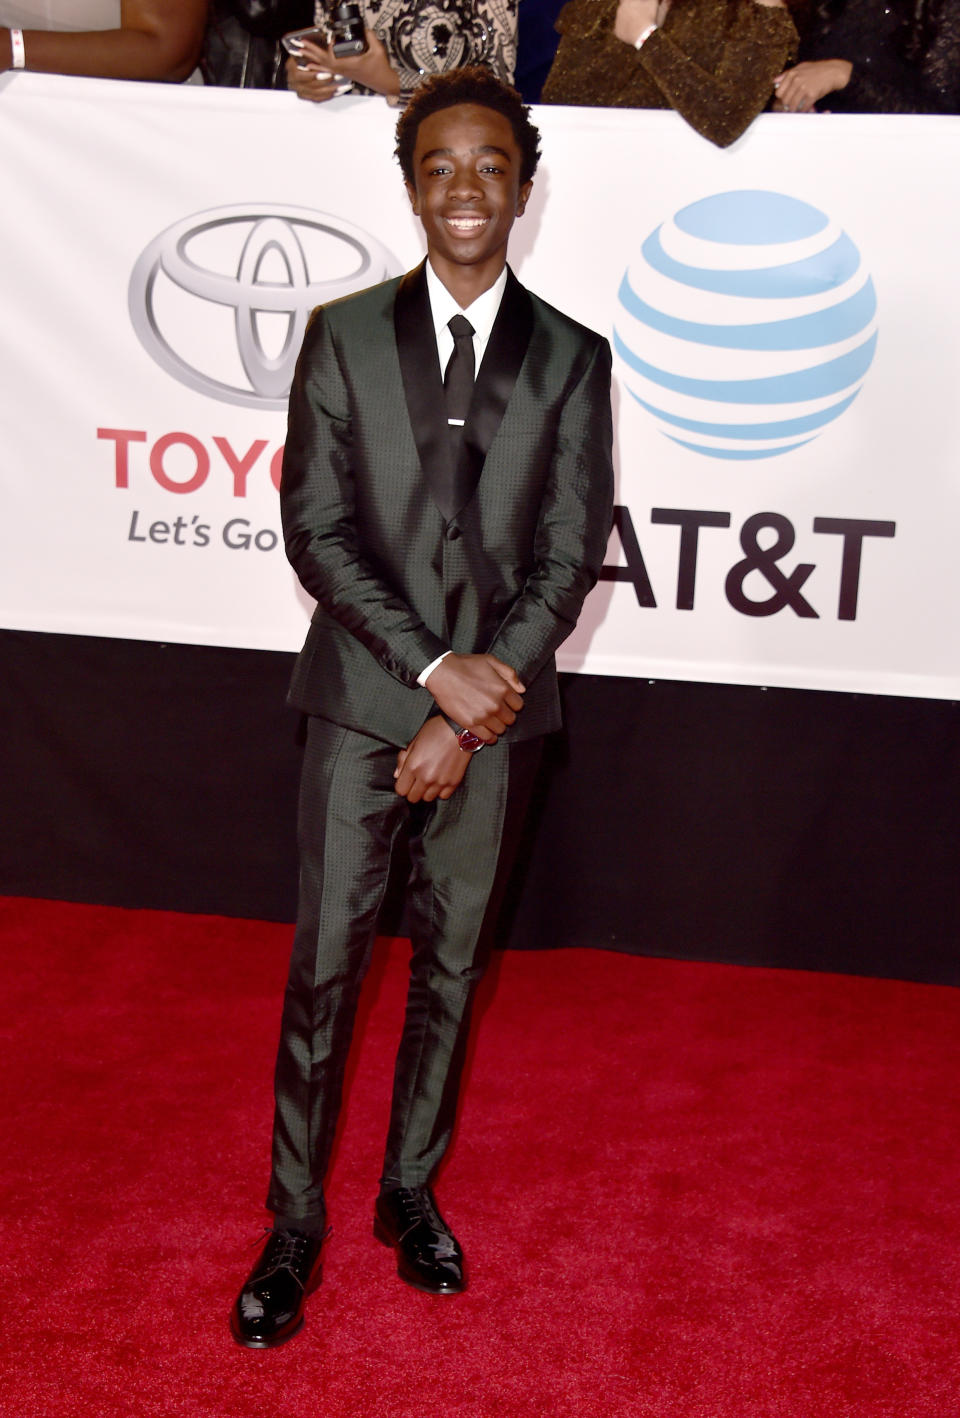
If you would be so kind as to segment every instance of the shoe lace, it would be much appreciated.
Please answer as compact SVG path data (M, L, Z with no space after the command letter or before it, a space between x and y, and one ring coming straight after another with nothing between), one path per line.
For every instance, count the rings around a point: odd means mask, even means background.
M279 1244L273 1247L272 1259L277 1269L284 1268L291 1268L301 1262L311 1240L308 1235L292 1231L266 1228L269 1234L275 1238Z
M453 1259L456 1255L456 1245L452 1235L436 1209L428 1191L417 1189L400 1189L398 1200L403 1213L407 1231L424 1221L434 1233L428 1244L438 1260Z
M288 1229L280 1229L273 1227L264 1227L259 1236L252 1242L251 1246L262 1246L265 1240L269 1242L272 1237L277 1242L271 1248L271 1261L274 1269L293 1269L302 1262L306 1250L316 1239L309 1234ZM321 1243L325 1242L331 1234L332 1228L328 1227L319 1238Z

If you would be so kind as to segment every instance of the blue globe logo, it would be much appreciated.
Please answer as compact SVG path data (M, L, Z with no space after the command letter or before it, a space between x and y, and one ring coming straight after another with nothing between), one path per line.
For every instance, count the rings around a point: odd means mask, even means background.
M855 244L827 215L801 200L775 192L743 190L716 194L685 207L646 237L640 259L622 276L614 340L628 391L670 439L705 456L723 459L762 459L788 452L808 442L852 405L872 361L876 343L876 291Z

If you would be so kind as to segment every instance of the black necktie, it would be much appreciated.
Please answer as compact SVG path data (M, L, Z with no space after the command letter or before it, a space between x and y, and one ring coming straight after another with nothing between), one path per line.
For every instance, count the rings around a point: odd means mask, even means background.
M448 420L462 425L466 420L472 398L475 373L475 363L473 339L474 329L464 315L457 313L447 323L454 340L454 348L444 373L444 385Z

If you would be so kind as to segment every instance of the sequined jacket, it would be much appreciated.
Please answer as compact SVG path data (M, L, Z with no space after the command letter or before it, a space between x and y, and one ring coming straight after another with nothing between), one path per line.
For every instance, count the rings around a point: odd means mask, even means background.
M698 132L721 147L737 139L770 101L774 78L796 57L797 33L787 10L758 4L753 0L675 0L662 24L638 50L617 38L613 30L618 0L570 0L556 22L562 39L542 93L542 103L676 109Z

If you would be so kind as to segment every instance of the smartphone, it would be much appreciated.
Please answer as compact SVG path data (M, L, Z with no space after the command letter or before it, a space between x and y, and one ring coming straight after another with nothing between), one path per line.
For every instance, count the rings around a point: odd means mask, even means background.
M328 44L328 36L326 30L316 27L310 27L283 34L281 41L284 47L295 59L302 56L304 42L308 41L322 48L326 48Z

